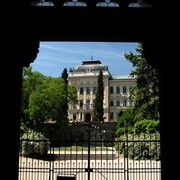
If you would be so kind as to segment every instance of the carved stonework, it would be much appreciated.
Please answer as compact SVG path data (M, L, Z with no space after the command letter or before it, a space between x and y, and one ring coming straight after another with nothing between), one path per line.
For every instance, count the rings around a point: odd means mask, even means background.
M54 0L36 0L34 1L32 0L31 4L29 5L34 6L54 6L58 7L62 6L77 7L129 7L133 8L142 7L152 7L151 2L151 0L143 2L145 1L143 0L130 0L126 1L122 0L93 0L95 1L89 0L63 0L59 2L60 1Z

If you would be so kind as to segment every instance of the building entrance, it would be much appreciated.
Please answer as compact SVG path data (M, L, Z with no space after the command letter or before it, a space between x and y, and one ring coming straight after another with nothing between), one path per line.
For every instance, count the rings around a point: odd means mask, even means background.
M89 122L88 123L91 121L91 114L90 113L86 113L85 118L85 122Z

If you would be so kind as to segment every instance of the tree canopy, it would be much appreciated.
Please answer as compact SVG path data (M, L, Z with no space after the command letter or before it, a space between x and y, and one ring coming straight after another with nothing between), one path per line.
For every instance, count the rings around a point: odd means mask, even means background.
M77 102L77 93L76 88L72 85L67 85L63 78L61 77L54 78L49 76L45 76L38 72L34 71L33 73L32 68L31 66L23 69L23 77L22 100L22 123L27 125L36 129L40 129L42 125L43 124L49 122L53 122L60 125L67 123L68 119L64 115L64 103L65 105L68 98L68 102L78 103Z
M129 54L127 53L124 55L127 60L132 63L134 68L136 69L131 72L131 75L136 77L137 81L136 86L132 87L131 94L135 96L136 102L135 100L134 113L135 115L134 120L137 121L144 119L154 119L158 120L159 118L159 72L157 68L158 67L154 67L150 64L149 64L145 58L143 51L142 45L140 42L137 48L136 47L137 54L133 54L131 51Z
M121 133L124 132L125 124L125 122L127 127L128 125L128 132L137 132L139 133L143 131L152 132L152 128L154 131L158 131L159 127L159 75L159 70L155 67L148 63L143 52L142 44L140 43L139 43L136 49L136 54L131 52L127 53L124 54L126 60L133 64L134 70L131 71L130 75L136 78L136 83L132 88L131 86L130 94L130 98L135 96L135 102L134 106L122 111L117 123L117 133Z
M68 118L68 73L66 68L64 68L64 69L61 76L65 83L64 89L66 96L66 97L62 105L63 106L62 110L63 108L64 118Z

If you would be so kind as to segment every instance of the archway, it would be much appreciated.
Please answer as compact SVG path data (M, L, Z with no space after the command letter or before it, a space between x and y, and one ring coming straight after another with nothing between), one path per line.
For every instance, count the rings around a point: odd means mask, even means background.
M9 106L4 105L4 110L2 111L6 117L13 120L12 131L10 131L10 135L15 138L10 142L16 142L12 152L12 144L10 148L7 145L5 150L7 154L7 148L11 150L8 157L11 162L10 168L14 170L14 166L17 167L18 163L16 156L18 149L16 145L19 137L18 132L18 121L14 121L13 119L19 119L21 83L21 69L20 60L24 67L23 63L27 64L32 57L26 51L22 50L22 47L28 49L26 45L32 44L25 40L28 36L34 38L38 37L39 40L80 40L96 40L119 41L142 41L151 35L151 36L146 42L146 47L148 46L146 53L152 63L157 63L161 68L161 78L163 81L161 84L161 101L164 102L164 95L171 91L172 86L167 86L166 76L170 63L168 63L168 67L161 67L160 59L161 61L163 58L163 64L166 64L167 54L174 54L172 53L164 52L162 46L167 48L166 43L161 43L161 39L164 35L162 37L161 24L154 26L154 22L159 21L159 16L155 16L151 15L151 9L147 9L146 13L143 9L133 9L133 11L122 9L122 11L117 11L113 9L113 12L109 13L112 9L106 10L103 8L97 10L100 12L96 12L93 8L94 13L89 13L89 11L82 9L78 9L78 13L72 14L76 12L71 9L66 9L66 13L62 9L58 14L56 10L49 15L48 13L44 12L47 8L41 9L40 12L36 12L37 8L36 8L34 13L30 13L33 17L30 16L28 21L24 22L19 16L15 15L11 20L18 20L19 24L16 31L12 31L11 37L14 37L11 42L16 42L15 48L13 47L10 55L6 50L4 54L7 59L7 67L10 67L9 74L11 78L11 82L4 92L3 95L7 94L8 99L3 104L10 102L14 113L9 113L8 117L5 109ZM162 121L161 126L163 125L161 137L163 148L162 152L163 165L162 169L167 178L172 176L170 169L173 167L173 172L175 167L170 164L174 161L169 152L175 153L174 147L169 148L169 142L167 142L167 137L169 140L171 136L174 140L175 127L169 129L169 119L165 113L171 112L169 108L174 110L174 106L167 106L166 103L161 103ZM87 11L87 19L83 23L80 21L74 21L71 23L67 23L67 20L72 19L79 19L75 17L81 17L86 15ZM9 123L9 121L3 121L3 126L6 127ZM61 27L57 21L57 17L61 17ZM16 178L17 172L11 174L14 180ZM104 31L106 26L111 26L110 30ZM90 18L96 14L101 17L99 18ZM26 18L30 15L27 13L22 18ZM96 20L98 22L95 29L93 24L96 24ZM13 90L10 94L7 89L11 89ZM140 21L143 16L146 21ZM109 18L102 18L107 14ZM166 129L174 133L167 133ZM25 13L27 9L21 8ZM158 50L160 46L163 50L163 51ZM88 20L93 19L93 23ZM72 27L76 27L72 32ZM13 66L8 66L10 62ZM121 26L119 26L119 21L120 19ZM171 72L175 73L174 68ZM168 154L165 153L168 148ZM22 31L28 33L23 34ZM165 156L167 160L163 160ZM101 13L102 10L105 13ZM73 26L75 22L76 26ZM24 26L28 24L28 27ZM71 13L67 12L70 10ZM19 5L16 1L15 3ZM132 27L137 27L132 29ZM163 18L162 13L161 16Z
M85 118L85 122L89 123L91 120L91 114L90 113L86 113Z

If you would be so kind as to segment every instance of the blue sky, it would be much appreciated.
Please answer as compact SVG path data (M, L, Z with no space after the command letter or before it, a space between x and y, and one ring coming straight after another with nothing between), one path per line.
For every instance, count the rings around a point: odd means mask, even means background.
M36 59L30 65L33 71L38 71L46 76L50 76L55 77L61 76L61 74L66 67L69 73L69 69L75 66L82 64L82 61L91 60L92 57L94 61L95 60L100 60L102 64L107 65L111 74L114 75L127 75L131 72L133 68L131 63L127 61L124 57L124 53L129 53L130 51L136 54L135 50L138 44L139 43L134 43L104 42L40 42L39 52Z

